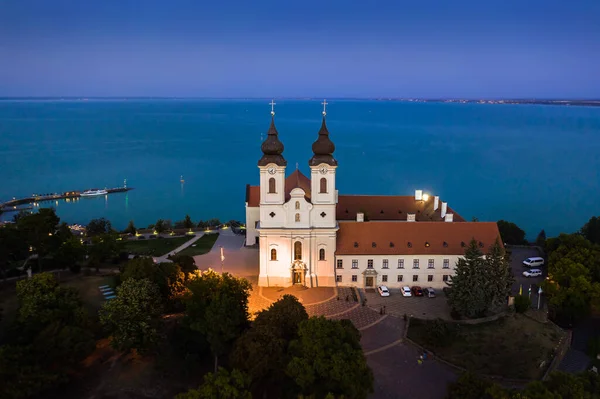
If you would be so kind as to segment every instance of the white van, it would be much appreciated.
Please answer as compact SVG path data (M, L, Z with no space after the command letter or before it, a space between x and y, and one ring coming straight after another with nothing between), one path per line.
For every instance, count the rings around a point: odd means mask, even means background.
M526 259L522 262L525 267L534 268L536 267L540 267L544 265L544 259L540 257L531 257Z

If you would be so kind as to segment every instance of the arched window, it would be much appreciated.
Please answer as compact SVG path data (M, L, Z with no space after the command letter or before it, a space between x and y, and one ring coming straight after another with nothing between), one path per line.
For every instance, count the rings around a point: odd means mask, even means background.
M300 209L300 205L299 201L296 201L295 204L295 209L298 210Z
M296 241L294 244L294 260L301 260L302 258L302 244L300 241Z
M324 261L325 259L325 249L323 248L322 247L319 251L319 259L320 261Z
M320 181L320 193L327 193L327 179L325 178L321 178Z
M295 222L300 222L300 215L301 214L297 213L295 215Z
M277 250L273 248L270 253L271 257L271 261L276 261L277 259Z
M276 183L275 178L270 178L269 181L269 188L268 192L271 193L276 193Z

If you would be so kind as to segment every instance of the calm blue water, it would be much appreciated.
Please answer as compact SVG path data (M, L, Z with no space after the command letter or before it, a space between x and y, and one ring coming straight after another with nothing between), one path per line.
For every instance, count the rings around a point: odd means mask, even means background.
M126 194L54 204L60 217L71 223L87 223L91 218L106 217L119 229L133 219L138 226L145 226L160 218L179 220L187 213L195 220L216 217L223 220L244 218L245 183L257 184L261 137L267 130L270 120L268 100L157 100L95 101L0 101L0 200L42 192L59 192L76 189L120 186L125 177L134 190ZM592 216L600 214L600 108L514 105L490 105L331 100L328 107L328 123L339 163L337 183L340 193L411 195L416 188L440 196L467 219L492 220L505 219L516 222L533 238L543 227L550 235L577 230ZM276 108L276 124L283 142L289 169L293 170L297 161L302 172L309 174L308 160L320 126L321 101L278 100Z

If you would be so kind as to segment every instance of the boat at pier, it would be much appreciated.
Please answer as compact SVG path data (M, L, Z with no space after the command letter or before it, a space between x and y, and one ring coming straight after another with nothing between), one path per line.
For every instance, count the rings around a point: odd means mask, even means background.
M84 191L79 195L82 197L86 197L99 196L108 194L108 191L104 189L92 189Z

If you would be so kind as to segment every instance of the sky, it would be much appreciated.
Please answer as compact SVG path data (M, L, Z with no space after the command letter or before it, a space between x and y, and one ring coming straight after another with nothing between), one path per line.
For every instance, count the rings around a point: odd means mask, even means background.
M0 0L0 96L150 96L183 97L406 97L519 98L600 98L600 0L325 0L279 1L269 0L219 1L155 0Z

